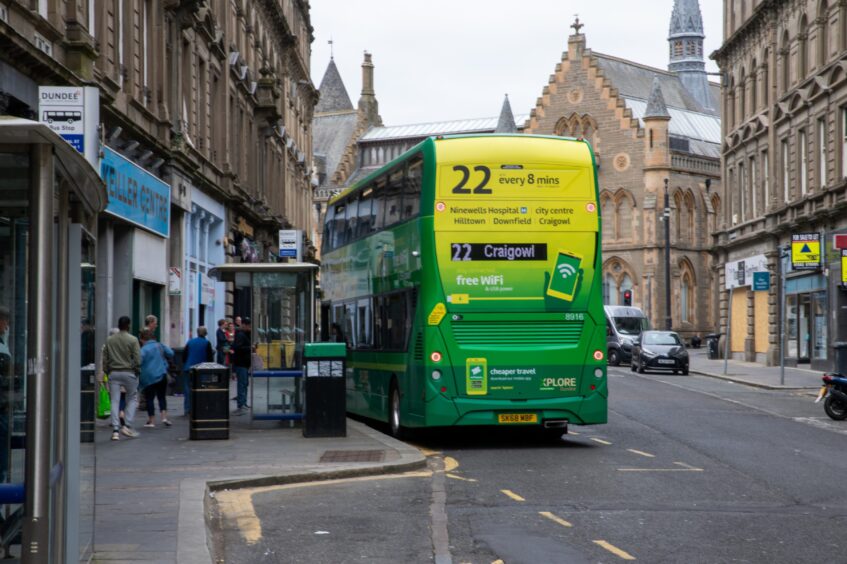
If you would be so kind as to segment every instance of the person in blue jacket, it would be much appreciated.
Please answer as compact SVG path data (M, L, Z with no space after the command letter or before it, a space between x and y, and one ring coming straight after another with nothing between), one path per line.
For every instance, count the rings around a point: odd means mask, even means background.
M167 404L166 395L167 387L168 359L174 357L174 353L171 348L156 341L153 331L145 328L141 333L141 363L139 387L145 395L148 419L144 427L149 428L155 427L154 419L155 411L154 399L158 400L161 419L163 425L170 427L171 423L167 417Z
M191 339L187 342L183 351L183 365L184 411L187 416L190 412L190 377L189 372L192 367L203 362L212 362L214 358L214 352L211 344L207 338L207 328L201 325L197 330L197 336Z

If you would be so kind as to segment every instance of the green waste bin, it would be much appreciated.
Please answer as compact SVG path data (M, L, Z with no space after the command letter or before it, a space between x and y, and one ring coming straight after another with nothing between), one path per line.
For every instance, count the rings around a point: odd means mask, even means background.
M346 359L346 347L344 343L307 343L304 350L305 365L304 369L305 395L303 437L346 437L346 390L345 381Z

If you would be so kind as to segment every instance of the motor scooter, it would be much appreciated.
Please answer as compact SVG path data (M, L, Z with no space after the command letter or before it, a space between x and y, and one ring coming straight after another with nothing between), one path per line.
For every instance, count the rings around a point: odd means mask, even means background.
M828 416L834 420L842 420L847 419L847 377L837 373L825 373L822 378L823 384L815 401L817 403L824 399L824 409Z

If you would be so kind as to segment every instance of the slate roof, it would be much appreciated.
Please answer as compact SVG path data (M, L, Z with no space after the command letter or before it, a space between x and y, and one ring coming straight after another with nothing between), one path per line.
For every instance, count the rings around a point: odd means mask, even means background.
M696 35L703 36L704 32L703 22L698 0L675 0L669 30L669 37L680 36Z
M326 115L316 115L313 119L313 150L316 156L324 157L326 164L327 182L329 182L332 175L336 170L348 144L353 140L353 135L356 129L357 121L357 114L355 111Z
M513 113L509 102L508 95L506 95L503 103L497 125L494 131L496 133L517 133L517 129Z
M650 67L604 54L593 53L605 75L611 81L612 87L617 89L621 96L647 100L651 91L653 78L658 76L665 102L669 107L714 115L720 117L720 85L709 82L712 108L704 108L687 92L682 83L676 75L664 70Z
M331 59L323 77L319 89L320 95L318 103L315 108L315 114L350 111L355 109L349 97L336 65L333 59Z
M410 138L423 138L435 135L442 135L472 133L492 133L496 128L500 117L484 118L425 123L385 127L378 127L370 129L361 139L362 142L405 139ZM520 114L514 117L517 129L522 130L525 122L528 118L529 114Z

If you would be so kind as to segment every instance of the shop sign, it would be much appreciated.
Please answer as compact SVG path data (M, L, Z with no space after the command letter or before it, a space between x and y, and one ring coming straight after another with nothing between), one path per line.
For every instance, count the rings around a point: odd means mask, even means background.
M847 234L835 234L833 237L833 248L841 250L847 250Z
M753 291L770 291L770 272L753 272Z
M730 290L739 287L752 286L754 283L754 277L755 273L768 272L767 258L763 254L747 257L741 260L728 262L725 265L725 289Z
M211 307L214 305L215 295L215 281L203 273L199 273L200 281L200 304Z
M299 262L301 259L302 237L302 230L279 230L279 258L294 258Z
M101 167L101 176L107 188L108 204L105 211L113 215L167 238L169 234L170 220L170 186L145 170L104 145Z
M820 233L803 233L792 235L791 252L792 268L796 270L816 270L821 268L821 246Z
M841 252L841 285L847 288L847 249L843 249Z
M177 267L169 267L168 276L168 291L169 295L181 295L181 287L182 277L181 270Z
M99 123L99 88L93 87L39 86L39 121L45 124L85 156L95 169L97 169L99 140L97 130Z

